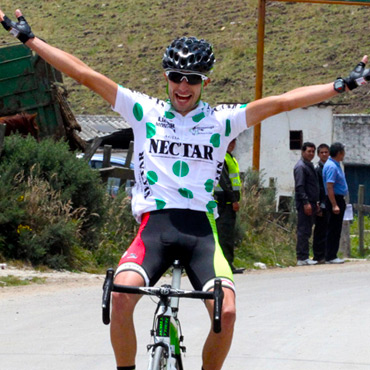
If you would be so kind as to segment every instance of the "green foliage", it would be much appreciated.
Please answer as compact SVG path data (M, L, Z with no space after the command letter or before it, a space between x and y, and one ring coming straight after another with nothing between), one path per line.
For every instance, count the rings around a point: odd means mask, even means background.
M106 194L106 186L102 184L98 172L90 168L86 162L76 157L75 153L70 152L66 143L46 139L38 143L32 137L22 138L16 134L6 138L3 152L0 161L0 260L9 259L26 261L35 266L46 265L54 269L71 269L97 272L99 268L116 265L120 257L130 244L137 230L137 224L131 213L130 200L122 190L117 197L112 198Z
M126 195L124 191L120 190L117 197L108 199L107 206L108 213L106 218L106 222L102 228L100 242L98 247L94 254L96 260L99 265L114 266L116 265L124 251L128 248L136 234L138 229L138 225L132 215L130 199Z
M3 152L0 163L1 181L8 190L7 198L4 202L13 203L23 196L20 192L22 188L21 184L27 182L29 177L41 179L50 184L50 189L59 193L59 201L63 203L69 202L71 210L84 209L84 219L80 230L84 235L86 244L93 248L96 244L96 230L102 224L105 212L104 203L105 192L98 174L90 169L87 163L80 159L77 159L75 153L70 152L67 143L61 141L55 142L51 139L46 139L38 143L31 137L23 138L16 134L6 138ZM23 207L15 207L20 213ZM9 187L14 188L11 192ZM18 180L20 175L22 179Z
M21 259L30 262L34 265L44 264L57 269L73 267L73 247L78 244L93 250L98 244L99 228L103 225L105 212L104 204L106 197L105 190L96 172L92 171L87 164L68 150L68 146L63 142L54 142L50 138L38 143L31 137L23 138L17 135L13 135L5 139L4 148L0 162L0 254L5 258Z
M17 277L12 275L8 275L8 276L0 278L0 287L17 286L19 286L28 285L32 283L41 284L45 282L45 278L35 277L34 277L30 279L21 279Z
M364 238L364 255L361 255L359 249L359 235L358 216L355 216L353 221L352 221L350 226L351 244L351 257L356 258L370 258L370 215L364 217L364 227L365 231Z
M242 190L242 195L240 203L240 209L238 213L237 224L238 236L239 242L235 252L235 265L252 267L254 262L262 262L269 266L285 266L295 264L296 260L295 251L295 234L292 225L288 222L282 226L280 220L275 217L275 188L263 188L263 175L255 171L248 170L245 177Z

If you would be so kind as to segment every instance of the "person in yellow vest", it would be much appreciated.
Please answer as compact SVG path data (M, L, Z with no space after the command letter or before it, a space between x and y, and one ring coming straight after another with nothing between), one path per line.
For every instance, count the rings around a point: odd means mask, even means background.
M216 221L219 242L225 256L234 274L237 273L243 273L244 268L236 268L233 264L234 257L236 213L239 211L239 206L241 186L239 167L237 160L232 154L233 151L236 145L236 138L229 144L225 158L222 172L219 183L215 188L214 197L218 205L218 210L219 216Z

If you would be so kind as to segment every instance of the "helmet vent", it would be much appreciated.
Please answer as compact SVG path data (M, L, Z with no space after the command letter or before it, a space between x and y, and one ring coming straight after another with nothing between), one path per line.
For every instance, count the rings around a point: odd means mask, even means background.
M162 61L163 68L167 69L172 68L189 71L195 71L201 73L207 73L212 69L215 62L212 46L203 39L199 40L194 37L184 37L175 39L165 51Z

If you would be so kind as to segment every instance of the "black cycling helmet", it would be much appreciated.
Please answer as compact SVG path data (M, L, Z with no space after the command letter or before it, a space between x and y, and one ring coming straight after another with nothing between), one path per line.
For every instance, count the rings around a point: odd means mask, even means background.
M183 37L176 39L169 45L164 54L162 62L163 68L167 70L172 69L176 69L201 73L207 73L212 69L215 62L215 59L211 45L203 39L198 40L196 37Z

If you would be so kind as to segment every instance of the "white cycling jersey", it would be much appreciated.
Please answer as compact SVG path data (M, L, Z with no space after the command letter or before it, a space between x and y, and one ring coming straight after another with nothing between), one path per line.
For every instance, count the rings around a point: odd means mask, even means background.
M134 151L135 177L136 183L133 190L132 209L135 217L139 223L143 213L167 208L189 209L217 214L216 203L213 198L213 189L220 177L228 143L246 129L246 105L223 105L213 108L201 101L196 108L185 116L175 111L170 102L163 101L119 86L116 101L113 110L119 113L130 125L133 129L134 135Z

